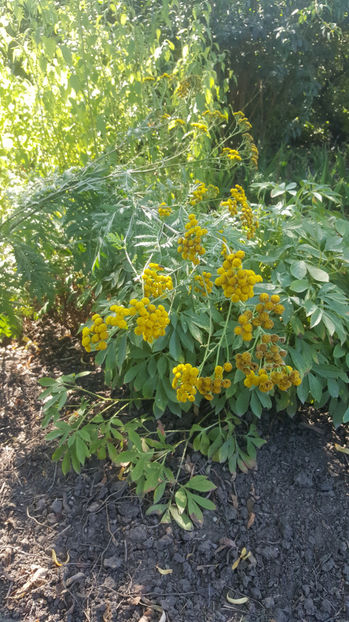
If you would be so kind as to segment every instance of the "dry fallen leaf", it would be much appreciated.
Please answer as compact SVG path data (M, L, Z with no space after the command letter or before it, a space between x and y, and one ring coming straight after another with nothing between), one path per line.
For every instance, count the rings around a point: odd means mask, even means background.
M106 604L106 608L103 615L103 622L110 622L112 618L112 614L110 604L108 601Z
M252 512L249 517L247 525L247 529L249 529L253 524L255 520L255 514Z
M14 596L10 597L14 599L19 599L26 595L27 592L41 584L45 582L43 575L48 571L44 568L38 567L34 573L17 592Z
M236 495L232 494L231 495L231 500L233 504L233 507L236 509L238 509L238 497Z
M229 592L226 597L227 601L232 604L239 605L247 603L249 599L248 597L234 598L229 595Z
M173 569L163 569L156 565L156 568L160 574L165 575L173 573Z
M335 443L335 449L340 452L349 455L349 448L340 446L339 444Z
M56 566L60 567L68 563L70 558L70 556L68 552L67 554L67 559L62 562L60 562L58 561L56 553L54 549L51 549L51 554L53 562L57 565Z

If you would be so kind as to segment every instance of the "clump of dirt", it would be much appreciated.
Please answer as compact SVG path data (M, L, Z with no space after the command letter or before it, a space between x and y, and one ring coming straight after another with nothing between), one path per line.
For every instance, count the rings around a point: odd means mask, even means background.
M349 598L344 589L348 584L349 510L347 479L348 456L336 450L335 444L345 446L345 429L334 430L326 415L312 411L301 412L295 420L266 415L261 423L263 436L269 441L258 453L258 468L233 478L224 465L208 462L195 452L189 454L184 470L208 474L218 487L211 495L217 506L216 512L206 512L204 525L192 532L181 531L176 525L159 525L156 518L143 515L149 501L139 501L111 464L91 460L81 474L61 475L60 467L50 462L54 444L47 442L41 424L38 377L88 369L91 359L83 360L80 346L61 326L49 324L32 326L27 343L0 347L2 392L0 398L0 621L79 622L196 622L201 619L208 622L344 622L349 619ZM244 546L250 555L232 569ZM101 375L96 372L91 380L98 389L103 387ZM247 597L246 603L232 602Z

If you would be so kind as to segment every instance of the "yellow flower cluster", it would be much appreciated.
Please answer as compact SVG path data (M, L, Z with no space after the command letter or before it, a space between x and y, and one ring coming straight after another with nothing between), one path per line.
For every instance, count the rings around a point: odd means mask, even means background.
M107 347L106 339L108 338L108 332L106 323L104 323L102 318L99 314L95 314L92 316L93 324L91 327L84 327L82 331L82 344L86 351L89 352L91 351L91 344L95 345L97 350L105 350Z
M255 144L252 135L246 132L243 136L243 140L246 147L248 153L247 154L255 168L258 168L258 162L259 154L258 149Z
M217 270L219 277L215 279L215 284L222 287L224 292L225 297L230 298L234 302L240 301L245 302L254 295L253 286L257 283L262 281L262 277L251 270L242 269L242 260L245 255L244 251L237 251L237 252L227 255L223 263L222 267Z
M244 385L249 388L253 386L258 387L260 391L267 392L272 390L276 386L283 391L287 390L292 386L298 386L302 382L298 371L289 366L285 365L283 358L286 354L285 350L280 350L276 344L279 339L278 335L272 335L264 334L262 339L256 350L256 356L260 361L264 358L264 364L262 368L258 369L258 365L252 361L252 357L250 353L237 354L235 358L236 362L236 367L242 371L245 375Z
M206 296L211 293L213 287L213 283L211 280L211 276L212 276L210 272L203 271L202 275L196 275L195 274L194 279L196 283L194 287L194 291L204 296Z
M196 75L191 75L181 81L178 85L175 91L176 95L182 98L186 97L190 91L192 89L196 91L201 87L201 80L200 76Z
M234 333L241 336L244 341L249 341L252 339L252 335L253 327L251 321L252 317L252 313L250 310L246 310L243 314L239 315L238 319L239 325L234 328Z
M251 145L251 157L250 155L251 162L255 167L257 170L258 166L259 152L257 147L254 142Z
M199 265L199 256L201 256L205 253L205 249L201 243L202 237L207 234L207 229L201 228L198 224L195 214L189 214L189 221L185 226L186 232L184 236L179 238L178 243L178 251L182 256L183 259L192 261L194 265Z
M238 207L241 209L240 218L242 225L247 231L247 238L249 239L253 238L255 231L258 226L258 222L254 218L252 210L247 200L244 189L239 185L234 186L236 187L230 189L231 194L233 202L233 210L228 206L230 212L232 216L236 215Z
M232 217L236 216L238 213L237 203L234 199L230 198L223 200L220 203L220 207L227 207Z
M242 159L238 151L227 147L224 147L222 153L226 157L233 162L238 162L242 161Z
M194 403L197 390L207 400L212 400L215 394L220 394L222 389L230 387L232 382L228 379L223 379L223 373L232 371L232 364L228 361L222 366L216 366L213 377L199 377L199 371L197 367L194 367L190 364L180 364L172 369L174 376L172 383L172 388L176 390L177 400L184 403L188 401Z
M207 187L204 182L201 182L198 180L195 181L196 186L194 190L190 193L190 204L194 206L195 205L205 198L206 199L211 199L216 197L219 193L219 188L211 184L210 183Z
M217 118L226 121L228 120L228 113L226 113L224 114L217 110L209 111L211 110L206 110L205 112L204 110L203 116L208 116L212 118Z
M250 123L245 115L242 111L238 111L233 114L238 125L240 130L243 132L249 131L252 127L251 123Z
M172 212L172 208L168 206L166 206L168 205L164 202L160 204L158 208L158 213L161 218L165 218L170 216Z
M159 337L165 335L165 330L170 321L168 314L162 304L157 307L153 304L151 304L149 298L145 297L140 300L134 299L130 300L129 314L132 316L139 315L139 317L136 322L137 325L134 331L136 335L142 335L143 339L149 343L151 343Z
M128 324L124 318L130 314L129 309L119 305L110 305L110 310L114 312L115 316L108 315L105 319L105 324L112 326L116 326L122 329L128 329Z
M152 297L156 298L160 296L167 290L173 290L173 284L171 276L167 276L159 274L164 269L156 263L150 263L148 268L145 269L142 278L144 282L144 292L146 297Z
M243 189L241 185L236 184L235 187L231 188L230 191L231 196L237 210L238 207L242 207L247 204L247 200L244 189Z
M265 393L271 391L276 385L280 390L284 391L288 390L291 386L299 386L301 383L301 379L298 371L293 369L291 366L284 366L278 371L272 371L268 376L267 370L263 368L260 369L257 376L252 370L247 376L244 381L244 385L249 388L255 386L259 388L259 390Z
M188 401L194 402L197 391L196 387L199 371L197 367L193 367L190 363L185 364L180 364L173 369L174 378L172 382L172 388L176 390L177 400L180 402L184 403Z
M253 320L254 326L261 326L262 328L269 329L273 328L274 324L273 320L270 318L269 313L272 313L279 316L284 312L285 308L280 302L280 297L277 295L271 295L269 298L269 294L265 293L261 293L259 297L259 302L255 307L257 315Z
M280 349L277 343L280 339L279 335L273 334L266 334L263 335L260 343L256 346L256 350L255 355L256 359L261 361L263 360L266 368L269 369L285 365L284 364L283 357L285 357L287 353L284 349Z
M223 366L218 365L215 368L213 377L209 376L205 377L199 377L197 381L197 388L199 392L205 399L209 401L213 399L215 394L220 394L222 390L230 387L232 382L228 379L223 379L223 372L225 371L230 372L232 369L232 364L229 362L225 362Z
M236 365L237 369L241 370L246 376L251 370L255 371L258 369L258 365L256 363L252 362L252 357L250 352L246 352L242 353L238 353L235 357Z
M169 123L168 128L169 131L173 129L178 126L182 126L185 125L185 121L184 120L179 118L174 118L176 119L172 119Z
M209 136L210 136L208 128L206 124L197 122L193 122L189 125L195 129L196 129L203 132Z

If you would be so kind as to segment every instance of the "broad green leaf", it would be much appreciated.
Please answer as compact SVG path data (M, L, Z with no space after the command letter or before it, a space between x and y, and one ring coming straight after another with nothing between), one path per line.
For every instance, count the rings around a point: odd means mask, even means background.
M342 358L344 355L345 357L346 351L338 344L337 344L334 349L333 352L334 357L337 358Z
M323 314L323 313L322 309L318 308L317 307L313 313L312 312L310 323L310 328L312 328L319 324L322 318Z
M155 489L159 482L160 477L162 468L160 464L154 462L148 463L146 471L146 478L144 486L144 492L147 493Z
M167 504L154 504L147 509L145 513L147 515L149 515L153 513L160 514L162 514L167 507ZM164 522L169 522L167 521L161 521Z
M307 362L307 357L293 348L289 347L288 350L296 369L300 372L301 376L302 376L310 370L312 366L310 362L308 360Z
M240 416L244 415L248 409L248 408L250 401L250 392L247 388L243 387L244 388L241 388L235 403L235 407L234 410L236 415Z
M261 417L262 413L262 406L261 402L259 398L259 391L257 394L257 391L253 391L251 395L250 406L253 413L254 414L259 418Z
M335 379L329 378L327 380L327 385L329 393L331 397L338 398L339 394L339 387L338 383Z
M85 460L90 454L89 450L82 438L78 435L76 435L75 445L76 455L81 464L84 464Z
M111 461L115 463L117 460L119 454L118 453L115 446L112 443L108 442L107 445L108 454Z
M165 491L167 483L166 481L162 481L155 489L153 495L153 500L156 505L159 502L163 495Z
M194 476L185 484L185 488L189 488L201 492L207 492L212 490L216 488L216 486L204 476L202 475L198 475Z
M258 399L262 405L264 409L271 409L272 405L272 401L270 396L269 394L259 391L255 394L258 396Z
M129 369L126 373L124 377L124 381L126 384L132 381L137 375L142 368L145 368L145 364L146 363L142 362L134 366Z
M306 276L307 268L306 263L302 260L298 261L295 261L290 264L290 271L293 276L297 279L302 279Z
M168 364L167 359L164 355L162 357L161 355L157 362L157 368L159 377L162 378L166 373L168 368Z
M203 514L200 508L197 504L193 498L191 494L189 494L188 497L188 512L190 517L200 523L202 523L203 519Z
M145 399L149 399L153 397L154 392L155 388L154 376L150 377L149 376L142 385L141 391L142 395Z
M69 471L71 466L70 456L68 452L67 452L64 457L62 463L62 471L65 476Z
M299 293L303 292L309 289L310 285L309 281L305 279L298 280L298 279L291 282L290 287L291 290L296 292Z
M322 320L325 325L330 336L333 336L336 330L336 325L332 320L328 313L325 313L324 311L323 315Z
M188 325L189 331L194 339L196 341L200 344L204 343L203 342L202 334L200 330L196 324L194 324L192 320L188 318Z
M41 386L48 387L56 384L56 380L52 378L48 377L45 377L38 380L38 381Z
M126 357L127 339L127 334L124 334L118 341L116 345L117 345L116 354L116 360L120 373Z
M195 501L195 502L205 509L210 510L214 510L216 509L216 505L209 499L193 493L190 493L190 496L188 496L188 501L190 497L192 499Z
M125 463L134 462L138 455L136 451L134 450L126 450L126 451L119 453L113 461L117 464L120 464Z
M181 528L187 531L191 531L194 527L188 516L184 513L180 514L176 506L170 506L169 510L171 515L173 518Z
M45 438L50 441L50 440L54 440L62 436L63 434L62 430L56 428L47 434Z
M187 503L187 496L185 491L184 488L181 488L175 492L175 501L179 512L181 515L184 511L186 507Z
M179 338L177 334L174 329L170 338L169 345L169 352L174 361L184 362L182 361L184 361L182 347L181 349L181 344Z
M304 404L307 400L309 392L309 387L308 376L305 376L302 381L302 383L298 386L296 391L298 397L302 404Z
M317 403L321 400L322 392L322 384L320 380L314 375L311 373L309 373L308 377L310 393Z
M137 449L138 451L142 452L142 440L138 433L133 429L129 429L127 432L130 440Z
M307 263L307 269L311 277L315 280L321 282L327 282L329 281L329 277L328 273L321 269L317 267Z

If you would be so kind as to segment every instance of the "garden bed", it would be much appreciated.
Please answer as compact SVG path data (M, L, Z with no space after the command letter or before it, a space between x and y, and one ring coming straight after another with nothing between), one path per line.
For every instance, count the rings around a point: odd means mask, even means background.
M348 456L335 448L346 446L345 428L334 429L326 414L309 410L300 412L294 420L278 415L265 415L261 421L261 435L268 441L258 453L258 467L247 474L231 475L225 466L206 461L200 454L192 452L183 466L186 474L206 473L218 488L209 496L216 503L217 511L205 512L204 525L191 532L183 532L176 524L160 525L154 516L144 516L149 501L140 502L124 480L118 478L119 470L108 462L90 461L80 474L61 475L60 466L50 462L55 443L47 443L41 424L38 377L86 369L79 344L59 326L48 324L29 328L27 343L13 343L1 348L0 376L3 389L0 398L0 621L24 620L31 622L100 622L196 622L201 619L207 622L345 622L349 617L349 599L345 595L345 585L349 580L348 547ZM233 571L232 566L244 547L252 554ZM90 380L98 390L104 386L97 372ZM231 601L246 598L247 602L238 604Z

